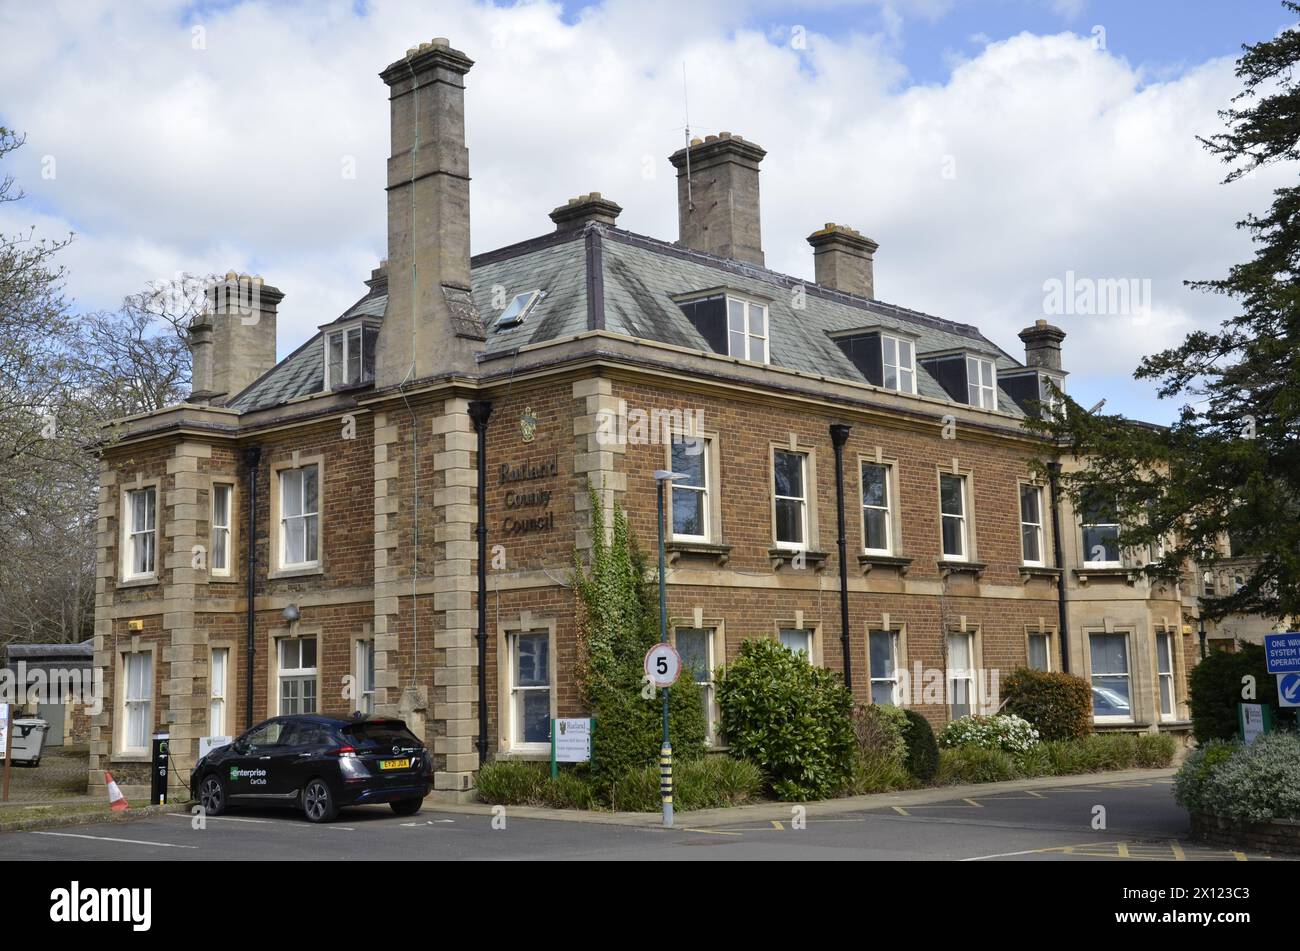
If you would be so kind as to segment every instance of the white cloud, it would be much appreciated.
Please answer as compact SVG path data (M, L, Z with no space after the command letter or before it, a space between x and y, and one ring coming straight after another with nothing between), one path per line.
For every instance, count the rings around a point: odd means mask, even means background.
M886 300L978 325L1014 354L1017 330L1043 315L1043 281L1066 274L1152 280L1154 307L1144 326L1109 317L1062 317L1073 392L1098 399L1151 351L1225 315L1225 301L1185 291L1182 279L1216 276L1249 253L1248 240L1231 226L1246 210L1263 208L1280 172L1221 187L1222 169L1194 140L1220 128L1215 113L1237 89L1229 61L1212 61L1161 82L1076 35L1020 36L974 49L943 85L908 86L893 38L882 35L809 36L806 50L792 48L786 31L749 28L746 5L612 0L566 23L557 4L481 5L375 2L358 18L351 2L239 3L196 13L178 0L151 0L126 7L97 3L7 5L0 13L0 34L19 38L0 60L0 121L29 134L12 165L30 201L0 208L0 230L38 222L47 235L74 228L80 237L67 256L73 292L85 306L102 306L176 271L258 271L286 292L281 325L282 354L353 301L385 245L383 182L387 143L387 91L376 74L413 44L444 34L478 62L467 79L474 250L480 251L549 231L546 212L575 194L598 189L623 204L625 227L668 239L676 236L674 176L666 158L683 140L682 63L688 64L691 120L697 133L732 130L768 148L763 177L764 241L770 267L811 277L806 235L830 219L855 226L879 241L876 287ZM941 16L945 3L881 4L887 23L906 13ZM1110 404L1138 405L1138 390L1125 386ZM57 160L57 178L41 179L41 159ZM202 27L203 49L194 49L194 26Z

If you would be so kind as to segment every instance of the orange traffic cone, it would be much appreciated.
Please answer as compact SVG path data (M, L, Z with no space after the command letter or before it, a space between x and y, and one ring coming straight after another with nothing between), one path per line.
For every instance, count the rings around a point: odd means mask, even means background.
M105 778L108 792L110 809L113 811L120 811L128 809L129 805L127 800L120 790L109 771L105 771Z

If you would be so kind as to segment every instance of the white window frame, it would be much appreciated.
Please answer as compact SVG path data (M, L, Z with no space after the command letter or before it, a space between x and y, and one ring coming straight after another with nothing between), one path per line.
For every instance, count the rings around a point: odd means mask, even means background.
M374 638L358 638L354 644L355 694L358 702L356 709L367 715L375 712Z
M1176 720L1178 713L1178 701L1176 687L1175 637L1173 631L1166 629L1155 631L1156 663L1156 699L1161 721L1167 722ZM1160 647L1162 642L1167 643L1168 653L1168 669L1162 669L1162 664ZM1168 685L1169 708L1165 707L1164 696L1161 687L1166 681Z
M321 660L321 638L316 635L279 637L276 642L276 705L277 715L312 714L320 712L320 689L319 672ZM304 684L309 681L314 684L311 710L300 709L292 711L285 710L284 686L289 680ZM306 641L314 641L316 650L315 667L284 667L283 645L293 643L297 645L299 666L302 661L302 644ZM301 690L297 699L298 706L304 707L306 699L306 690Z
M1041 670L1048 672L1054 671L1052 655L1052 632L1038 631L1028 631L1026 640L1027 656L1026 664L1030 669ZM1032 653L1029 648L1033 643L1035 638L1043 638L1044 644L1046 667L1038 668L1033 665Z
M692 440L697 440L700 447L700 466L704 485L696 486L685 480L676 481L668 480L667 518L669 523L670 537L674 540L708 543L712 535L712 489L710 475L712 456L712 438L699 434L695 434L689 437L681 438L676 437L670 441L669 452L669 471L678 471L672 464L673 448L678 445L689 445ZM673 502L673 493L679 491L699 494L702 513L702 534L694 535L676 532Z
M1117 511L1115 515L1116 521L1112 522L1089 522L1085 520L1088 513L1082 512L1080 518L1080 537L1083 549L1083 564L1085 568L1103 568L1122 567L1123 561L1123 553L1116 542L1116 558L1112 560L1095 560L1091 557L1092 553L1088 544L1088 529L1106 529L1113 528L1117 540L1120 529Z
M377 330L376 326L363 321L348 326L323 329L324 379L324 390L331 391L340 388L357 386L373 380L375 353L370 354L371 375L368 380L366 369L366 330ZM342 340L340 365L342 380L335 379L331 350L335 337ZM357 373L356 380L349 380L349 365L352 361L354 347L353 334L355 338ZM376 343L372 342L372 351L377 350Z
M954 684L963 683L967 684L966 697L967 713L961 714L963 716L979 713L976 678L976 669L978 665L976 636L974 632L948 631L945 647L945 685L948 692L945 699L950 721L960 718L955 713L957 692ZM952 666L951 658L953 640L957 638L967 639L968 647L968 657L971 666L959 668Z
M126 582L152 580L158 577L159 536L158 527L158 486L154 484L146 484L133 488L126 488L123 494L122 542L122 580ZM139 531L135 527L136 505L152 499L152 523ZM135 571L137 544L145 544L150 557L147 569L143 571Z
M776 447L771 454L771 487L773 502L772 514L773 520L773 536L775 547L785 550L798 551L807 551L810 545L809 532L809 477L810 473L809 452ZM778 454L790 454L800 457L800 464L802 496L788 496L778 495L776 477ZM801 533L801 542L782 541L778 534L779 520L777 516L778 501L799 502Z
M676 648L679 633L683 631L699 631L704 634L706 661L709 669L707 681L698 679L694 681L704 697L706 718L706 744L711 747L717 747L720 741L718 729L720 718L716 700L716 689L715 672L718 666L716 647L719 629L716 625L705 623L698 627L692 624L681 623L673 627L673 643Z
M940 472L939 478L940 550L944 561L965 562L971 560L970 532L969 528L968 477L963 473ZM960 514L943 513L943 483L945 479L959 479L961 510ZM944 522L950 519L956 520L959 524L962 549L961 554L951 554L944 550L943 530Z
M816 636L816 629L806 626L800 627L793 623L782 623L778 625L777 636L778 643L793 653L799 653L788 646L781 639L782 634L789 632L807 635L807 645L806 656L810 664L816 665L818 662L814 655Z
M881 334L882 382L884 388L911 395L916 395L916 359L915 344L911 339L889 334ZM908 358L905 363L901 357L905 346L907 350ZM894 382L890 384L890 374L892 370ZM894 353L891 361L891 349ZM904 381L905 374L907 379L906 385Z
M1128 687L1127 691L1130 714L1126 716L1100 716L1093 714L1093 723L1130 723L1135 721L1136 706L1133 688L1132 663L1132 646L1130 634L1126 631L1090 631L1086 633L1088 638L1089 686L1094 688L1099 677L1117 678L1122 677L1127 680ZM1094 637L1121 637L1124 644L1126 672L1122 674L1110 673L1098 673L1093 670L1091 649L1092 641Z
M967 388L968 404L974 407L996 411L998 407L996 365L992 359L967 354L966 359Z
M556 698L555 672L556 666L554 632L543 628L524 630L513 630L506 633L508 663L506 667L508 694L508 729L507 733L509 749L519 752L550 753L551 740L527 742L520 738L523 724L521 713L525 693L545 691L548 701L548 725L554 719ZM547 684L523 686L517 683L518 657L518 647L520 638L530 636L545 637L547 642ZM553 729L553 724L547 730Z
M322 544L320 515L322 496L322 467L315 463L305 463L301 466L278 469L279 523L279 570L296 570L314 568L320 566L320 552ZM305 474L300 480L300 513L293 515L286 514L285 502L288 476L294 473L305 473L309 470L315 470L317 485L315 512L306 511ZM308 536L307 527L311 520L315 520L316 530L316 544L315 557L299 562L288 562L288 536L290 520L301 520L303 524L304 555L308 554L306 540Z
M208 555L208 567L210 576L229 578L232 574L233 550L233 527L235 519L235 493L233 483L213 482L211 491L210 549ZM219 523L217 502L220 495L225 495L225 524ZM224 553L225 566L219 568L216 563L219 549Z
M752 362L770 364L770 332L769 311L766 304L734 296L728 295L726 299L726 310L728 350L729 356ZM738 328L733 325L733 306L741 308L740 318L743 325ZM754 357L755 341L761 342L763 352L760 360ZM755 313L761 315L762 333L755 333ZM736 337L740 337L739 346Z
M121 666L121 700L119 706L120 725L118 745L118 753L131 756L149 754L154 726L154 689L156 672L153 651L146 649L137 651L125 651L118 654ZM132 668L139 663L147 663L146 682L143 690L133 690ZM133 717L142 717L143 739L140 744L131 743Z
M871 703L876 704L874 688L877 683L891 683L891 704L898 707L904 706L900 680L900 660L902 635L900 631L871 628L868 632L867 654L869 673L868 695ZM871 640L879 635L884 635L890 637L893 673L892 677L880 676L872 665Z
M1043 486L1021 481L1018 485L1018 503L1020 510L1020 526L1022 557L1022 566L1043 567L1046 561L1045 543L1046 539L1043 521ZM1039 557L1035 559L1027 559L1024 544L1025 530L1030 527L1034 529ZM1037 521L1026 521L1024 507L1024 495L1026 490L1031 491L1037 510Z
M230 675L230 658L232 651L228 646L215 646L210 649L209 662L209 688L208 727L210 736L227 736L228 706Z
M863 550L865 554L892 556L894 549L894 538L892 500L893 496L892 485L893 467L888 463L862 459L859 466L861 509L861 523ZM865 489L866 483L865 472L868 467L879 468L884 471L885 506L868 505L865 500ZM873 548L868 545L867 516L868 510L883 512L885 528L885 546L881 548Z

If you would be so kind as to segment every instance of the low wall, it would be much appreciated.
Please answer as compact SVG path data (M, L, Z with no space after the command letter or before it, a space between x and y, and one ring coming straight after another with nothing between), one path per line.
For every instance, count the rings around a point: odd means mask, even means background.
M1204 813L1192 813L1190 817L1192 837L1201 841L1235 849L1250 849L1255 851L1300 854L1300 821L1280 819L1248 824Z

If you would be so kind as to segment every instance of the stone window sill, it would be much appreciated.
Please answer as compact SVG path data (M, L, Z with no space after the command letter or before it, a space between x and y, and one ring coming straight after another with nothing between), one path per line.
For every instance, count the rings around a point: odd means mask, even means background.
M160 579L156 576L150 576L148 577L131 579L129 580L119 580L116 584L116 589L135 588L154 586L161 584Z
M863 574L867 575L875 568L891 568L897 571L900 577L906 575L913 560L907 557L872 554L859 554L858 563Z
M778 571L787 566L793 566L795 559L802 556L805 565L816 570L824 568L829 557L828 553L819 551L779 548L770 548L768 553L773 569Z
M952 574L969 574L978 579L982 577L987 567L985 562L941 560L936 563L942 576L946 577Z
M297 578L324 575L324 570L322 565L308 567L277 570L269 573L268 578L272 580L290 579Z
M1121 567L1104 567L1086 568L1076 568L1073 573L1080 584L1086 586L1092 579L1103 580L1122 579L1130 586L1135 586L1140 572L1136 569Z
M1056 582L1061 576L1062 572L1060 568L1045 566L1034 566L1022 565L1018 570L1024 582L1027 583L1036 578Z
M669 565L674 565L683 558L713 559L718 567L725 566L729 560L732 547L729 545L692 541L674 540L665 543L666 560Z

